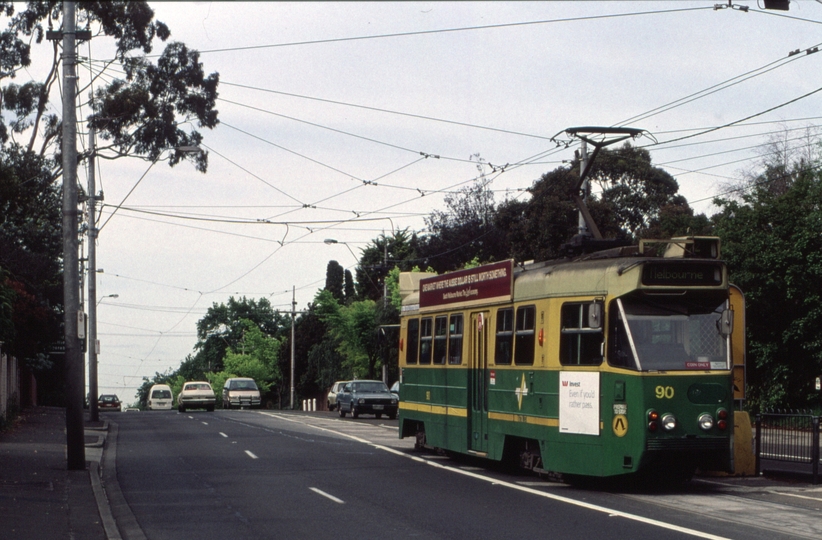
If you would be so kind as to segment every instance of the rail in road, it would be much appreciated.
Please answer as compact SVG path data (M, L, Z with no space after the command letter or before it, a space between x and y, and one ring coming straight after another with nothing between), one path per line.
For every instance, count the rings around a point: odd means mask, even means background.
M822 537L822 488L806 483L793 483L761 477L699 477L674 490L653 493L583 490L585 500L601 502L593 505L606 509L613 505L614 498L626 502L625 508L634 508L634 504L651 505L693 515L695 525L707 519L712 519L752 527L762 531L765 538L804 538L817 540ZM413 439L397 439L397 421L340 419L325 412L305 413L259 411L259 413L361 441L379 448L404 454L413 459L423 460L435 466L463 473L467 472L503 484L509 484L542 493L568 498L569 502L576 499L580 491L573 486L533 476L512 476L501 473L490 467L452 460L431 451L415 452ZM619 509L609 508L611 512L620 513Z

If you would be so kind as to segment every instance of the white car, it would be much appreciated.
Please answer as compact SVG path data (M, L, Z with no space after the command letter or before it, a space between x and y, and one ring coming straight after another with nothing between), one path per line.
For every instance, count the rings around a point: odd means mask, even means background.
M188 409L199 408L204 408L210 412L214 411L216 401L216 397L210 384L204 381L185 382L177 399L178 409L179 412L184 412Z
M327 395L327 411L333 411L337 405L337 396L342 390L346 383L350 381L336 381L332 386L329 391Z

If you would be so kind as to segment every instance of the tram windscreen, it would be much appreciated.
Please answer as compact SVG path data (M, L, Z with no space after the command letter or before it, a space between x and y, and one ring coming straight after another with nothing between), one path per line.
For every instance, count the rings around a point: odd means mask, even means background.
M720 334L720 318L728 303L724 299L717 304L716 299L684 302L653 301L636 297L620 298L613 303L611 343L609 350L611 364L649 371L696 370L726 370L729 365L729 338Z

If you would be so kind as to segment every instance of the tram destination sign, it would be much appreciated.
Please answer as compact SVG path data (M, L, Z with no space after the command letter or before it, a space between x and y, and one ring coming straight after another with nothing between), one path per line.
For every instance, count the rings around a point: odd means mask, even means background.
M722 265L714 263L655 263L647 263L643 268L642 279L642 285L663 286L717 286L722 284Z
M420 283L420 308L433 307L458 303L497 300L510 300L513 286L513 259L422 279Z

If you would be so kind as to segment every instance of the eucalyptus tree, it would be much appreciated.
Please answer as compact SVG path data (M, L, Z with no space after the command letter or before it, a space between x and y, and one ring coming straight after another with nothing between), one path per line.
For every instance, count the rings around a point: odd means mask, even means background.
M6 23L0 34L0 214L0 263L9 273L8 279L22 286L28 296L17 294L17 298L33 298L34 308L46 315L28 329L15 327L16 335L31 334L42 336L36 352L19 350L24 339L17 339L6 349L17 353L30 365L47 352L50 342L57 340L62 308L61 261L61 215L60 185L62 176L61 117L50 111L63 109L49 105L59 94L62 57L61 41L51 39L50 32L59 33L63 20L62 1L32 1L24 3L0 2L0 24ZM172 31L163 23L154 19L154 13L146 1L109 1L105 2L76 2L80 35L87 31L94 45L110 43L114 58L103 61L88 58L88 66L93 72L95 91L87 87L77 88L83 99L77 110L89 114L77 124L95 129L101 141L95 156L104 159L138 157L155 163L169 147L168 163L172 166L189 159L203 173L207 168L207 153L188 154L178 149L202 142L201 129L212 129L219 123L215 107L219 77L216 73L206 75L197 52L169 39ZM43 74L41 79L17 83L17 73ZM151 58L156 41L167 42L162 52ZM33 64L35 58L44 58L40 65ZM87 154L81 154L79 160L89 159ZM15 312L26 308L15 304ZM34 54L37 47L45 54Z

